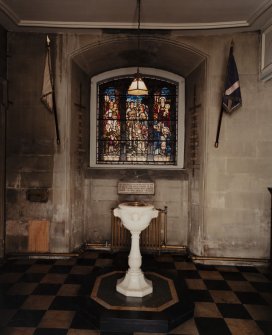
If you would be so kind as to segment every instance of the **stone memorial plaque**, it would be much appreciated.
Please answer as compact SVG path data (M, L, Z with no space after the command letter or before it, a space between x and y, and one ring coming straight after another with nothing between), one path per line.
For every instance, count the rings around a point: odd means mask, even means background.
M118 194L150 194L148 195L152 194L152 196L155 192L154 187L154 183L150 182L151 183L143 182L119 182L118 185Z
M42 188L38 189L30 189L26 191L26 197L29 202L35 202L46 203L48 200L48 189L45 189Z

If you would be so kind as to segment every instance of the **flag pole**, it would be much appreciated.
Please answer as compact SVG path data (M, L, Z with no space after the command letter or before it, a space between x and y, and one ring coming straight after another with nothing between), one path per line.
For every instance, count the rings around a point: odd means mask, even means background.
M53 101L54 117L55 121L56 135L56 140L58 145L60 145L60 136L59 132L58 119L57 115L56 106L55 95L53 94ZM53 92L54 94L54 91Z
M219 139L221 127L222 119L224 111L222 106L221 109L218 122L217 131L216 137L215 144L214 143L215 148L218 148L219 143Z
M52 101L54 116L55 123L56 137L57 144L60 145L60 138L58 122L57 111L56 106L55 91L54 80L52 70L51 58L50 45L50 40L48 36L47 37L47 46L48 58L48 62L50 77L52 89Z
M220 115L219 116L217 130L215 144L214 143L215 148L218 148L219 142L219 138L220 134L221 126L224 110L224 95L225 97L226 93L232 95L231 94L238 88L236 86L234 90L234 91L230 93L227 93L226 88L227 90L226 83L225 86L225 91L222 99ZM234 42L232 38L232 40L230 46L229 57L227 71L227 80L228 78L230 69L229 66L230 60L230 56L233 55ZM238 79L238 75L237 73L237 78L234 79L236 80ZM235 65L235 70L236 68L236 64L233 65ZM235 108L236 108L239 106L237 105ZM231 112L231 111L232 110L228 111ZM240 102L241 104L241 99ZM235 63L235 61L233 62ZM238 86L239 88L239 85ZM233 109L234 111L234 108Z

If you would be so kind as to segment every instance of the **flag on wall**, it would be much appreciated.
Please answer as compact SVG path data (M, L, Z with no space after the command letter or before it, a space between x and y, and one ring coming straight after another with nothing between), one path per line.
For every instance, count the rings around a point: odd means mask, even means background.
M222 101L222 107L225 112L230 113L239 108L242 104L241 92L240 87L239 77L235 60L233 53L233 44L232 42L230 49L228 63L227 68L227 72L225 84L225 89Z
M226 74L224 93L222 99L221 109L218 122L216 137L215 143L215 147L218 148L221 125L222 121L223 113L226 112L230 114L237 109L242 106L242 102L240 86L239 77L236 64L233 53L234 44L232 40L230 48L227 69L227 76Z
M60 144L60 140L58 122L55 97L54 82L54 81L52 69L51 54L50 45L50 40L48 36L47 37L46 41L47 43L47 50L45 60L42 91L41 98L42 103L43 103L48 110L54 114L55 123L56 135L57 144Z
M47 50L46 54L44 70L42 91L41 100L47 109L51 112L53 112L53 93L54 95L53 88L53 84L52 67L51 63L50 46L50 40L48 36L47 37Z

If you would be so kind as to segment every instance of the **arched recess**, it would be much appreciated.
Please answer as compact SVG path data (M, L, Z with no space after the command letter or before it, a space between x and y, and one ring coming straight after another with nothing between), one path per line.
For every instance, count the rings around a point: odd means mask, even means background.
M114 35L114 37L106 35L103 39L83 46L72 52L71 59L86 73L91 77L100 73L120 68L131 67L139 65L142 67L151 67L156 68L177 74L185 78L206 59L206 55L188 44L180 43L169 37L162 37L158 34L146 35L141 36L140 41L140 47L138 50L138 41L137 36L121 34L118 36Z
M168 221L172 227L168 227L169 244L179 246L189 246L194 252L199 253L199 241L202 235L202 199L204 150L205 146L204 120L206 56L188 44L181 43L169 35L161 36L157 34L145 34L141 36L139 51L137 45L137 37L133 34L103 34L97 40L93 35L77 41L78 48L70 53L71 67L71 109L72 113L71 124L70 151L72 155L76 150L79 134L76 126L78 109L74 101L79 101L79 81L85 83L92 77L100 73L126 67L150 67L174 73L185 78L186 92L186 116L185 169L181 172L166 172L162 174L145 171L146 175L156 181L164 193L160 197L151 199L160 207L167 204L170 208ZM79 233L73 237L70 245L72 249L85 242L92 243L104 243L110 240L110 209L118 203L119 199L116 193L116 186L118 179L126 174L126 172L115 172L91 171L88 167L88 153L83 162L79 160L82 164L78 164L77 158L71 159L72 172L70 176L74 175L73 170L82 177L72 179L71 184L72 195L69 200L72 209L70 229ZM192 115L193 107L197 103L203 107L199 110L197 127L198 137L198 154L197 161L193 161L191 150L190 134L193 123ZM88 152L89 126L89 120L87 116L79 136L86 136L87 140L82 143L84 152ZM89 86L86 91L81 88L80 102L89 100ZM108 190L103 184L103 180L107 180ZM175 193L173 197L173 186L177 186ZM92 200L92 194L97 194L96 198ZM79 221L84 222L79 228ZM83 220L78 220L79 214ZM179 205L175 202L178 198ZM82 169L86 169L83 175Z

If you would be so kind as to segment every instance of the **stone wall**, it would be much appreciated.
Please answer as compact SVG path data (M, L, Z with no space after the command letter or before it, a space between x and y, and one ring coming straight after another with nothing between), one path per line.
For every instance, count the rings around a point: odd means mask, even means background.
M191 252L198 255L202 254L202 249L203 227L204 223L203 216L204 210L203 201L204 197L203 180L203 175L205 152L205 113L206 109L205 102L205 95L207 87L206 69L207 65L205 60L187 77L186 84L186 166L188 167L189 175L189 215L188 236L189 234L188 245Z
M4 242L5 220L5 159L5 137L6 139L5 132L6 117L7 101L7 84L6 77L7 73L6 68L7 59L6 54L6 32L0 25L0 258L2 258L4 254Z
M86 169L88 161L89 133L88 125L89 123L89 107L90 101L89 78L74 62L72 65L72 73L71 80L72 80L71 91L71 150L70 154L71 158L71 167L70 176L72 188L71 191L71 235L70 233L71 245L75 248L80 247L86 239L84 216L84 211L87 204L85 203L84 182L84 172Z
M179 173L177 172L169 172L161 173L154 171L140 170L122 171L120 172L104 172L102 177L93 172L89 172L86 182L86 190L88 207L86 213L86 236L87 242L94 243L103 243L110 242L111 238L111 209L117 207L119 202L132 201L142 201L154 204L155 207L162 210L167 206L167 244L175 246L187 246L188 222L188 177L186 172ZM138 182L143 181L154 182L155 186L155 195L120 195L117 188L118 182L124 180L132 182Z
M32 248L29 244L29 227L33 220L45 221L49 227L52 216L52 187L54 144L54 117L43 105L40 100L46 48L45 35L8 33L8 51L9 56L8 67L9 95L10 104L7 115L6 176L6 252L27 251Z
M260 57L259 34L251 33L234 35L234 53L239 73L243 103L242 107L231 115L223 115L219 147L215 149L214 144L220 106L220 97L230 42L232 37L221 38L217 37L213 38L209 47L211 58L208 74L210 89L206 99L209 110L206 116L207 129L206 134L207 149L204 180L205 184L205 227L203 243L204 254L209 256L226 257L259 258L267 258L269 254L270 236L270 197L267 187L272 184L271 155L272 141L271 135L272 119L270 102L272 82L263 82L259 80L259 65Z
M156 66L161 69L174 72L186 78L187 101L187 115L192 102L194 84L198 85L197 102L203 105L199 128L200 133L200 167L193 172L188 160L184 171L157 171L147 170L147 174L157 185L155 196L151 199L157 207L169 206L169 245L189 244L195 254L208 257L267 258L269 254L270 214L270 195L266 188L272 184L271 164L272 160L271 149L271 81L264 83L259 80L259 33L227 34L208 36L184 36L177 31L163 36L157 34L143 36L143 66L148 67ZM111 34L98 29L89 34L64 34L57 37L56 71L61 145L55 146L53 118L39 102L44 60L44 35L11 33L9 37L9 52L12 56L9 63L10 97L12 102L7 121L7 243L9 251L28 251L29 221L47 220L50 225L49 239L51 252L71 252L83 242L104 242L110 239L110 210L121 200L117 193L117 183L124 173L129 177L134 175L134 171L88 169L89 119L84 122L82 136L84 157L79 169L78 140L78 110L74 104L79 101L79 87L82 82L82 100L88 111L88 81L93 75L116 68L135 65L132 57L127 57L135 45L135 37L124 34ZM235 45L234 52L240 76L244 106L231 115L224 115L218 149L214 145L230 42L233 38ZM47 203L33 203L27 200L26 195L29 189L47 188L49 195Z

